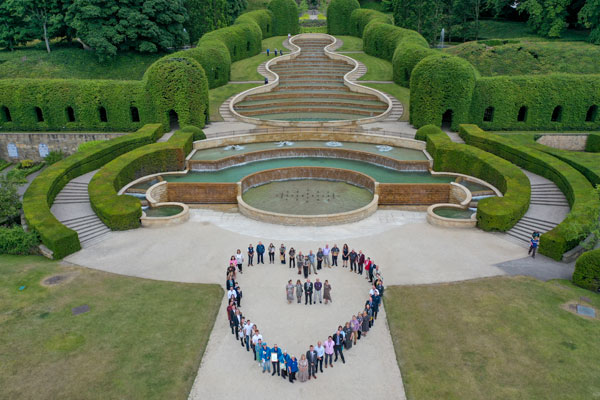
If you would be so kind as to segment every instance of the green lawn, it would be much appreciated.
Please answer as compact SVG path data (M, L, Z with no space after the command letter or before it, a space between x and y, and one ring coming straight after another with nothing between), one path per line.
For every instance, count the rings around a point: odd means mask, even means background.
M351 36L346 36L340 35L335 37L343 41L343 45L337 50L338 52L349 51L363 51L363 42L362 38L359 38Z
M0 79L24 78L91 79L140 80L148 67L156 60L165 54L157 54L121 53L110 62L100 63L94 53L71 46L60 45L54 45L52 53L48 54L45 50L38 45L21 48L12 52L5 50L0 51Z
M367 73L362 77L358 80L391 81L393 78L393 74L392 65L389 61L362 53L353 53L346 55L352 58L363 63L367 68Z
M279 49L283 49L287 52L290 52L283 46L283 42L287 39L287 36L275 36L263 40L262 43L262 50L265 51L268 47L272 53L275 48Z
M194 380L221 302L223 291L218 285L184 284L125 277L88 269L62 266L57 262L38 257L0 256L0 377L1 399L186 399ZM71 280L52 287L44 287L39 283L47 277L58 273L71 276ZM72 315L71 308L88 304L91 311L80 315ZM27 287L22 291L17 290L22 285Z
M248 83L250 84L229 84L216 88L209 90L210 115L210 119L212 122L223 121L219 113L219 108L222 103L234 94L242 92L253 87L260 86L259 84Z
M532 41L528 39L519 39L519 43L509 43L491 46L481 42L469 42L445 49L444 51L466 59L474 65L483 76L564 73L589 74L600 74L600 46L593 45L585 42L545 41Z
M486 20L482 20L480 23L480 30L479 39L507 39L528 37L535 38L542 40L547 40L549 39L539 37L539 36L532 32L525 22ZM570 29L564 32L560 40L576 41L577 40L584 41L588 40L589 35L589 31L570 30Z
M262 41L262 50L265 52L268 47L271 52L270 57L263 53L232 63L230 79L232 81L241 81L264 80L264 77L257 72L257 69L260 64L274 57L274 49L284 49L284 54L290 51L283 47L283 42L288 38L285 36L277 36L266 39Z
M409 119L410 92L410 90L394 83L380 83L376 84L368 83L361 83L362 85L370 87L384 92L393 96L403 104L404 109L403 114L399 121L408 121Z
M385 294L385 305L389 324L408 399L429 400L475 400L516 399L539 400L594 399L600 395L600 347L600 320L587 320L561 308L562 304L587 296L596 308L600 308L600 295L573 286L567 281L542 282L528 277L499 277L451 284L390 287Z

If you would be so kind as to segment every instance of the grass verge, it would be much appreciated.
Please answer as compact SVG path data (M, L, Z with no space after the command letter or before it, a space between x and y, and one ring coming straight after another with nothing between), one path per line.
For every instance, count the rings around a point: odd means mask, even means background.
M229 84L216 88L209 90L210 118L211 122L215 122L224 121L219 113L219 108L223 102L236 93L240 93L244 91L253 87L260 86L259 84L249 83L245 84Z
M600 393L600 351L596 338L600 337L600 320L589 320L575 315L561 308L566 302L579 300L580 296L588 296L596 308L600 308L600 295L575 287L568 281L543 282L527 277L500 277L459 283L421 286L396 286L385 291L385 307L398 362L401 369L408 398L421 400L434 399L490 399L530 399L593 399Z
M408 121L409 119L410 94L410 90L394 83L380 83L376 84L370 83L361 83L361 85L367 86L378 90L393 96L403 104L403 114L399 121Z
M482 39L507 39L528 37L533 38L537 38L541 40L549 40L546 38L542 38L531 31L526 22L492 20L481 20L479 38ZM578 41L586 41L589 37L589 31L573 30L569 29L563 32L561 39L556 39L555 41L559 40Z
M0 384L3 398L70 399L115 398L142 399L187 398L202 358L224 291L218 285L185 284L125 277L87 269L62 266L58 263L39 257L0 256L0 272L3 278L0 282L0 330L2 337L0 344ZM48 287L42 286L40 281L54 274L67 275L68 279L60 284ZM72 316L71 308L89 304L90 312Z
M367 73L362 77L358 80L366 80L389 81L393 80L393 74L392 65L389 61L379 58L362 53L356 53L346 55L354 59L363 63L367 68Z
M351 36L345 36L341 35L335 37L343 41L343 45L337 50L338 52L349 51L363 51L363 42L362 38Z

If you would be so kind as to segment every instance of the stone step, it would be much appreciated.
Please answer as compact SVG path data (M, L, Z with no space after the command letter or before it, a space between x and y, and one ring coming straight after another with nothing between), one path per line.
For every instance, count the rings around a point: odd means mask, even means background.
M74 218L62 220L60 222L65 225L69 224L69 223L87 220L90 219L94 219L99 218L94 214L90 214L85 216Z

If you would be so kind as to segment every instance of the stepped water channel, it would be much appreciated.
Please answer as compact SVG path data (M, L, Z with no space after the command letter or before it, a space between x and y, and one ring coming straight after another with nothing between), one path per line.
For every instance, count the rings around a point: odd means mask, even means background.
M268 120L291 121L329 121L352 120L377 116L387 111L388 105L372 94L351 91L344 81L344 75L355 67L349 61L333 59L326 54L325 47L333 43L333 39L325 37L321 38L308 36L296 38L293 43L302 49L295 58L282 61L270 66L271 70L279 75L279 84L268 92L249 95L233 106L234 110L244 116Z

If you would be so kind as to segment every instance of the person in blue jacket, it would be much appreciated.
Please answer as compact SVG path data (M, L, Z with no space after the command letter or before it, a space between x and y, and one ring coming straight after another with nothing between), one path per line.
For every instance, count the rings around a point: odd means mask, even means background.
M377 319L378 312L381 301L381 297L380 297L378 292L376 291L374 296L372 296L372 306L373 316L374 320Z
M298 364L297 360L295 356L291 356L290 360L288 363L288 368L289 380L292 384L296 379L296 374L298 371Z
M283 350L280 360L281 375L284 380L288 377L288 365L290 360L290 356L288 355L286 350Z
M270 365L271 353L271 349L268 347L266 342L263 342L261 354L262 363L263 369L263 373L268 370L270 373L270 369L271 363Z
M261 264L260 263L264 264L264 258L265 246L259 240L259 244L256 246L257 258L257 264Z
M282 352L280 348L278 348L277 344L274 344L273 348L271 350L271 358L270 360L273 368L272 375L273 376L274 376L276 372L279 377L280 375L280 361L282 357Z

